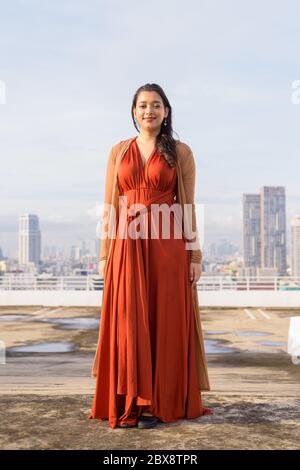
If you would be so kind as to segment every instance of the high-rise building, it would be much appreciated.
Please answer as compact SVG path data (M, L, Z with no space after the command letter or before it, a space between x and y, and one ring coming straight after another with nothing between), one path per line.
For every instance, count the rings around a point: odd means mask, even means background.
M285 275L287 266L286 259L286 219L285 188L280 186L275 186L271 187L265 186L261 188L260 196L261 194L261 268L277 268L279 275Z
M80 261L80 259L82 255L82 249L77 245L72 245L70 249L70 259L72 259L74 261Z
M260 194L243 194L243 241L244 263L244 268L253 268L255 269L261 266L261 242L260 238L261 228L261 219Z
M291 225L291 272L292 276L295 276L300 277L300 215L296 215L292 220Z
M244 267L250 275L255 275L259 272L268 272L277 273L277 275L286 275L286 219L285 196L285 188L280 186L265 186L261 188L260 194L243 194L243 235L244 257Z
M41 256L41 233L39 229L39 219L37 215L31 214L26 214L19 217L19 264L23 265L27 265L30 263L39 264Z
M93 240L94 242L94 246L93 255L95 255L97 259L98 257L99 259L100 249L99 245L99 241L97 238Z

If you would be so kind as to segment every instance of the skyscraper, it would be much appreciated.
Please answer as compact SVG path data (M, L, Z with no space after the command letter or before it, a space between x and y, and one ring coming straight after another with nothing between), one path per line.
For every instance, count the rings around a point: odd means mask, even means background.
M300 277L300 215L296 215L292 220L291 225L291 272L292 276L295 276Z
M30 214L26 214L19 217L19 265L27 265L30 263L39 264L41 256L41 234L39 228L39 219L37 215Z
M243 235L244 257L244 267L248 270L249 274L268 272L273 272L279 275L286 275L286 219L285 196L285 188L278 186L265 186L261 188L260 194L243 194Z
M277 268L279 275L285 275L287 266L286 261L286 218L285 195L285 188L280 186L275 186L271 187L265 186L261 188L260 196L261 194L261 260L262 268Z
M244 268L259 268L261 265L261 249L260 245L261 219L260 196L259 194L243 194L243 237L244 259Z

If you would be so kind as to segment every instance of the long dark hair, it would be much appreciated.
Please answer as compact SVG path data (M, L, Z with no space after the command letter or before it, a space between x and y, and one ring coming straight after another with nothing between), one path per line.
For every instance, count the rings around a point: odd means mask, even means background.
M159 134L156 137L156 145L160 154L164 156L166 160L171 167L175 167L175 161L177 161L176 148L176 142L173 137L172 120L172 108L162 88L158 84L152 83L148 83L138 88L134 95L131 110L131 114L135 128L136 128L139 133L139 130L135 122L133 110L136 106L138 96L140 92L145 91L153 91L157 92L160 96L162 100L165 107L168 107L169 111L167 117L163 120ZM167 125L164 124L166 118Z

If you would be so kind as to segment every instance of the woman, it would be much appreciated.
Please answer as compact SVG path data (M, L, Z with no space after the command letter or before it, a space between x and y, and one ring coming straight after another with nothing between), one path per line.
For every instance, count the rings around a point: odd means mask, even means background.
M196 284L201 275L201 251L199 245L194 204L195 164L192 152L188 145L173 138L172 121L172 108L162 88L156 84L146 84L138 89L134 95L131 112L134 124L140 135L119 142L112 147L107 164L105 195L105 206L109 206L107 217L108 236L101 241L99 271L104 280L99 339L91 374L96 377L96 389L89 419L108 419L110 427L153 427L159 422L171 422L184 418L195 418L213 411L202 406L201 390L210 390L200 319ZM162 224L159 213L155 220L153 207L161 208ZM169 231L164 232L167 220Z

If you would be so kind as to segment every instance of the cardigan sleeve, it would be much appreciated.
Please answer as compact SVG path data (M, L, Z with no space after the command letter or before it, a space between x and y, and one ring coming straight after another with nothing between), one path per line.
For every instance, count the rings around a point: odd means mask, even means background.
M115 146L113 146L110 151L107 161L106 170L105 186L104 199L104 206L102 215L101 220L101 227L102 237L100 240L100 248L99 261L107 259L108 255L109 242L108 231L108 223L112 201L113 188L114 182L114 175L115 171L116 157Z
M195 190L196 168L195 162L194 158L193 153L188 146L189 151L183 161L182 166L182 176L186 199L186 203L189 204L187 213L189 222L189 229L190 227L190 214L192 219L191 228L194 235L193 237L188 238L188 241L194 245L193 249L191 251L191 262L197 263L201 263L202 259L202 253L200 247L198 231L196 217L195 204L194 200L195 196Z

